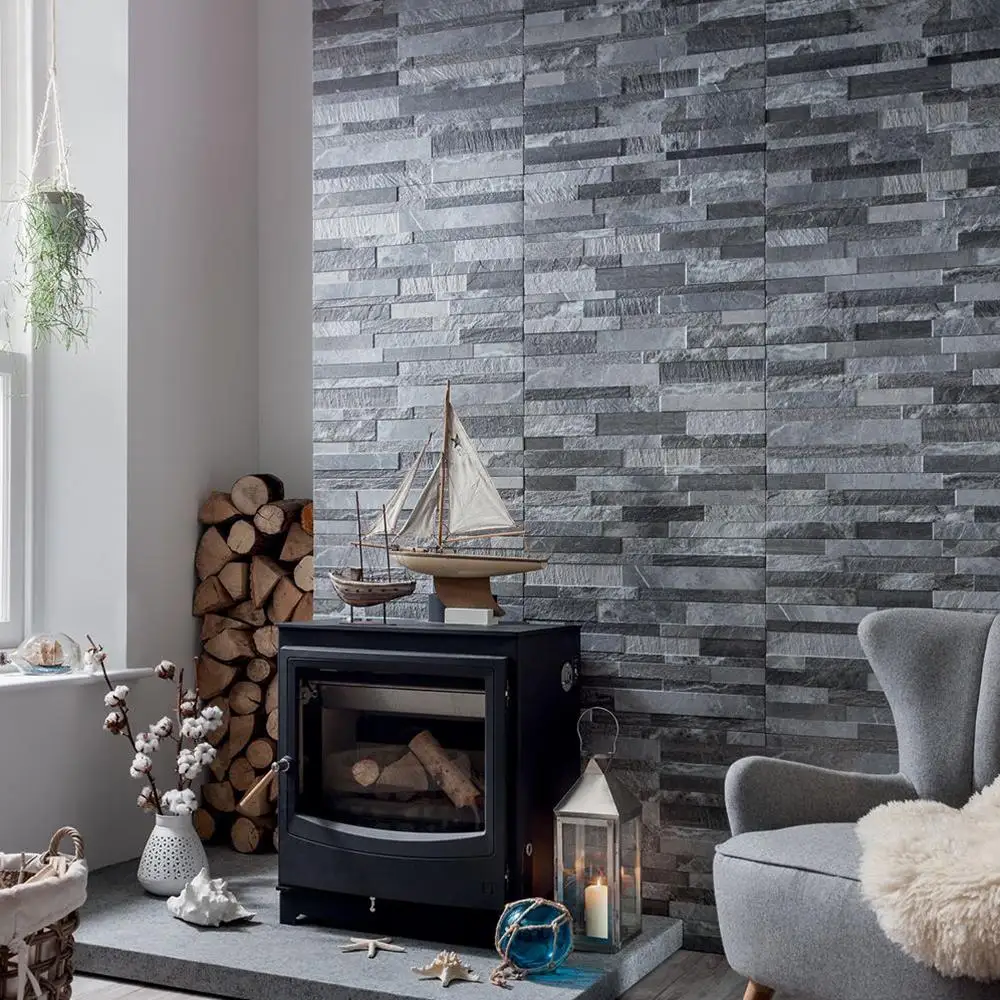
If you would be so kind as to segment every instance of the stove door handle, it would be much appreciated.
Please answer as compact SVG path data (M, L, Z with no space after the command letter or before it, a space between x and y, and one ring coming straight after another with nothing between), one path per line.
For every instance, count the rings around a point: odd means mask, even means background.
M295 760L288 755L285 755L271 764L271 771L275 773L285 773L289 772Z

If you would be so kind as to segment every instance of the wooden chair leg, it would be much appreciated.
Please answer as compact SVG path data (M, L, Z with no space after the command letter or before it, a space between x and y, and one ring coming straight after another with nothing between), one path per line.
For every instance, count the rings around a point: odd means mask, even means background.
M774 995L774 990L758 984L749 979L744 996L744 1000L770 1000Z

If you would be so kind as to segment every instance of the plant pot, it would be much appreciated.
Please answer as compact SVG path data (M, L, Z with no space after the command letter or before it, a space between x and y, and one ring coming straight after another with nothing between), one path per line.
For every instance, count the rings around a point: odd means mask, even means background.
M141 857L138 870L138 882L149 894L160 896L177 895L201 869L209 866L203 845L193 826L191 815L162 815L156 814L155 825L149 836Z
M72 227L79 232L74 235L73 242L69 246L77 250L82 247L86 234L83 219L87 204L83 195L74 191L54 189L56 190L39 190L33 195L40 210L50 217L53 229L70 231L66 220L71 213L75 213L77 224Z

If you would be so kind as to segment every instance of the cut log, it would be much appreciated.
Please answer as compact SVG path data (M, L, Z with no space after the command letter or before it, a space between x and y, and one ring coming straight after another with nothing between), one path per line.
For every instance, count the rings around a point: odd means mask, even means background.
M313 620L314 598L313 593L306 593L297 606L290 620L294 622L309 621Z
M393 792L426 792L430 787L428 773L415 754L411 752L381 770L376 786L381 790Z
M276 708L269 711L267 715L266 728L266 732L273 740L277 741L279 734L279 714Z
M260 657L255 657L248 662L245 669L247 679L256 683L262 684L268 681L274 672L275 666L273 661Z
M233 523L229 530L226 540L227 546L232 552L240 556L252 555L262 550L266 546L268 539L258 531L250 520L241 518Z
M207 782L202 787L202 792L204 799L212 808L221 813L231 813L235 811L236 801L232 786L227 780L219 782Z
M199 617L211 612L219 611L227 607L234 602L232 598L216 576L211 576L204 580L196 587L192 606L193 614Z
M238 804L237 811L246 816L255 817L266 815L271 811L270 798L270 791L272 787L277 787L277 773L269 769L250 789Z
M427 772L437 783L457 808L474 806L480 793L473 783L449 758L447 754L435 738L428 730L423 730L409 742L409 746Z
M241 794L246 792L256 783L258 776L253 766L245 756L239 756L232 761L228 774L228 778L235 792Z
M217 659L229 662L235 660L254 657L254 648L250 634L247 630L240 628L228 628L203 644L205 651Z
M202 642L209 640L227 629L244 629L248 628L247 624L234 619L209 612L202 621L200 636Z
M314 530L314 506L312 501L308 501L305 505L300 513L300 522L302 526L308 534L313 534Z
M266 691L265 700L265 710L269 713L278 708L279 690L278 676L274 676L271 680Z
M231 501L240 513L249 516L254 516L263 504L283 499L284 495L284 486L280 479L272 475L262 473L240 477L231 489Z
M248 716L255 712L260 706L262 701L262 693L259 685L249 681L238 681L229 692L229 702L231 711L236 715Z
M233 714L230 719L228 744L231 757L237 755L245 748L252 737L256 721L254 715L248 714L241 715Z
M234 601L244 601L249 595L249 564L241 561L233 561L226 565L220 572L218 576L222 585Z
M276 657L278 649L278 630L276 625L268 625L253 631L253 644L257 652L264 657Z
M209 769L216 781L223 781L229 768L232 758L228 741L218 748L215 758L209 766Z
M305 502L301 500L285 500L265 504L258 510L254 517L254 525L264 535L275 535L284 534L295 519Z
M230 499L229 494L219 491L213 491L200 507L198 515L199 522L205 525L215 525L224 524L238 516L239 512Z
M229 835L233 846L238 852L246 854L254 853L269 845L271 841L269 834L272 827L262 824L260 818L256 819L241 815L234 822Z
M210 841L214 835L216 826L214 817L209 811L204 808L198 808L193 815L193 825L200 839L204 842Z
M290 578L286 576L279 581L273 592L268 609L268 615L272 622L281 623L289 621L303 595L299 589Z
M380 775L381 769L377 761L369 757L360 759L352 765L351 770L352 777L356 783L364 787L368 787L375 784Z
M221 662L213 656L206 653L199 658L196 665L197 686L199 697L203 699L212 699L224 692L235 678L236 669L228 663Z
M245 601L228 610L228 616L236 619L254 628L261 627L267 623L266 615L263 609L255 608L250 601Z
M202 581L209 577L216 576L223 567L233 560L234 554L217 528L212 526L203 533L197 547L195 557L195 566L198 579Z
M270 767L276 756L276 747L274 741L264 736L251 741L245 751L245 757L255 770L260 771Z
M300 523L296 522L291 525L279 555L279 559L284 562L294 563L305 556L313 553L314 543L313 535L307 533Z
M295 585L301 590L305 592L311 592L314 588L314 559L313 555L306 555L296 565L293 574Z
M251 563L250 580L251 601L254 607L261 608L286 572L273 560L265 556L255 556Z
M211 699L208 704L212 706L217 707L223 712L223 717L221 725L214 730L208 733L204 738L213 746L218 747L226 737L230 724L230 712L227 698L220 696Z

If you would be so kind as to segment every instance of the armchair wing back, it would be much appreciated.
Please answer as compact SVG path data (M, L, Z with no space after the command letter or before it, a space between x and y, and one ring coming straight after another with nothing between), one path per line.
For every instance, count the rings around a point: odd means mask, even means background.
M876 612L865 617L859 625L859 639L890 704L897 732L901 774L910 781L920 797L936 799L953 806L962 806L973 792L990 783L1000 772L1000 616L939 610L899 608Z

